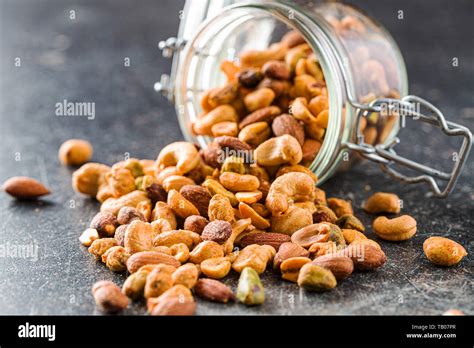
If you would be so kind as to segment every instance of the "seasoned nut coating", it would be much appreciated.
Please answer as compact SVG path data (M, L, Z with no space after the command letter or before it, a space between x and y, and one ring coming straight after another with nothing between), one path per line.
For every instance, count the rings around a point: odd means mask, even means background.
M130 255L122 246L115 246L108 249L102 256L102 260L111 271L116 272L122 272L126 270L126 263Z
M212 198L210 202L208 212L210 221L221 220L226 221L232 223L235 221L234 212L231 204L228 198L219 194L215 194Z
M109 249L115 246L117 246L117 241L113 238L104 238L100 239L94 240L88 249L89 253L91 253L97 260L101 259L102 255Z
M97 163L87 163L82 166L77 170L73 173L72 180L72 185L75 190L81 193L92 196L96 196L100 186L105 180L105 175L111 168L103 164Z
M428 260L437 265L442 266L452 266L458 264L467 254L465 248L461 245L447 238L441 237L429 237L423 244L423 250Z

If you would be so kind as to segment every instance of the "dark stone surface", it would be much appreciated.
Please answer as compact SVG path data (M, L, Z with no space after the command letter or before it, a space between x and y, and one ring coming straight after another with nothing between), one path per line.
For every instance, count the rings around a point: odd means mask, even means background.
M0 181L19 174L35 177L51 188L53 194L38 202L18 202L2 193L0 200L0 245L37 247L37 258L0 257L0 314L96 314L90 289L95 280L110 279L121 285L125 276L114 274L95 261L78 242L77 238L98 209L98 204L73 192L70 186L71 169L58 164L57 149L64 140L72 137L90 139L95 147L94 160L110 164L122 159L125 153L141 158L154 158L163 145L181 138L173 107L153 91L153 83L170 67L155 47L159 40L175 34L178 24L178 11L183 3L179 1L108 1L0 0L0 82L1 152ZM324 185L329 195L352 198L357 214L368 227L373 219L361 211L360 204L371 192L380 190L397 192L404 201L404 211L414 216L418 222L418 234L409 241L395 244L378 240L369 227L368 236L379 241L388 256L388 263L378 272L355 274L331 292L322 294L307 294L269 272L262 277L268 294L264 306L249 309L237 304L225 306L199 300L197 314L439 314L450 308L457 308L474 315L473 294L472 257L468 256L460 265L446 270L428 263L422 252L422 242L430 235L447 236L462 243L472 255L474 196L472 174L474 167L471 156L455 191L447 200L430 199L424 186L408 187L392 181L381 173L376 165L366 163L334 178ZM411 83L410 92L427 98L440 107L450 119L474 129L474 108L472 94L474 83L472 24L474 10L472 1L372 1L353 1L378 19L391 31L404 53ZM405 128L400 152L438 166L449 162L456 145L438 132L433 134L424 128ZM92 101L96 103L96 119L55 117L54 104L65 99L72 101ZM144 314L144 305L134 303L125 314ZM459 57L459 67L455 68L450 64L453 57ZM76 20L68 20L68 12L76 9ZM124 57L131 57L131 67L123 67ZM404 10L405 20L397 20L397 12ZM21 67L14 67L15 57L21 57ZM235 287L236 278L226 281Z

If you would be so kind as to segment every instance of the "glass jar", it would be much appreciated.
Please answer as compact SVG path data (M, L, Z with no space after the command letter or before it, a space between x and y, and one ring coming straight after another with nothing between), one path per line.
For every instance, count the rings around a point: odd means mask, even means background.
M428 102L418 97L408 95L407 74L403 58L395 42L390 35L379 23L351 6L335 2L309 1L254 1L250 2L213 0L205 1L188 0L185 4L178 36L159 43L165 57L173 57L171 76L165 75L154 87L175 103L180 125L185 139L204 147L213 139L209 137L193 135L191 126L201 112L200 100L205 91L225 83L227 79L220 69L220 63L224 60L238 61L240 52L247 50L264 50L277 41L290 29L298 30L317 56L326 83L329 102L329 120L320 151L309 166L322 183L339 170L347 169L354 161L347 159L366 158L379 163L382 169L395 178L409 183L428 182L435 196L444 197L451 191L462 168L471 146L472 136L469 130L463 126L446 121L440 111ZM463 136L463 142L453 169L450 173L440 171L397 155L393 148L398 142L397 134L406 117L429 123L441 128L445 134ZM394 166L410 168L421 173L409 176ZM448 181L444 189L440 189L436 179Z

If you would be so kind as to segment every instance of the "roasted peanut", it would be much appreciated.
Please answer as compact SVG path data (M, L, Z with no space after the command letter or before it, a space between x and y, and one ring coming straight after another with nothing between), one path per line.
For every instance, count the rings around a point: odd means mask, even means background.
M219 244L215 242L211 241L203 241L194 248L190 254L190 258L189 259L192 263L199 264L207 259L219 257L224 257L224 251L223 247Z
M292 234L291 239L292 242L301 246L305 248L309 247L313 244L319 242L325 242L329 240L330 233L334 231L340 231L339 227L333 224L325 222L321 222L304 227Z
M152 212L152 221L155 221L159 219L163 219L167 221L173 230L177 228L177 224L176 217L173 211L169 205L164 202L157 202Z
M199 118L193 125L193 130L196 134L201 135L212 135L212 127L218 123L227 122L238 122L238 115L234 107L230 105L220 105L206 114ZM199 159L199 157L196 158Z
M275 98L275 94L272 89L266 88L257 89L257 90L246 95L244 99L244 103L247 110L250 112L269 106Z
M226 276L230 271L231 267L231 263L227 257L217 257L215 258L209 258L201 262L200 267L203 274L210 278L216 279L220 279Z
M193 185L195 184L193 180L187 177L179 175L170 175L163 180L163 184L162 185L165 191L168 192L172 190L180 191L180 189L184 186L189 185Z

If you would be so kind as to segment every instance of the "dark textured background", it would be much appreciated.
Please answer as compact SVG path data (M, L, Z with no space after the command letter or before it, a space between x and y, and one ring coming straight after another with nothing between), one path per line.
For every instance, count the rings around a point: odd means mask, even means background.
M181 137L173 107L153 91L153 84L169 67L156 48L159 40L175 34L178 26L178 11L182 6L182 1L123 1L0 0L0 113L1 121L0 182L16 174L36 177L52 189L53 194L38 202L17 202L4 194L0 195L0 244L38 245L38 261L7 257L0 258L0 314L96 314L90 289L96 280L109 279L121 284L125 277L112 273L95 261L79 243L77 238L98 209L98 204L73 192L70 186L71 169L59 165L56 152L60 144L70 137L90 139L95 149L94 160L110 164L122 159L126 152L137 158L154 158L162 146ZM412 240L396 244L380 241L388 257L388 263L378 272L355 274L331 292L322 294L307 294L268 272L263 278L268 293L264 306L249 309L237 304L225 306L199 300L197 314L439 314L450 308L457 308L474 315L473 295L472 256L467 257L459 266L448 269L438 268L428 262L422 252L422 242L430 235L447 236L462 243L471 255L474 250L472 241L474 197L472 174L474 167L471 155L454 194L444 201L430 198L424 186L404 187L383 175L376 165L367 163L334 178L323 186L330 196L350 197L358 215L369 226L373 218L360 211L361 202L374 190L395 191L404 201L404 209L418 220L418 233ZM404 54L410 79L410 92L425 97L440 107L450 119L474 129L474 59L472 30L474 2L469 0L379 1L351 1L380 20L394 36ZM456 145L438 133L428 133L430 127L406 128L399 151L416 159L438 165L449 162ZM92 101L96 103L96 119L55 117L54 104L64 99L71 101ZM134 304L125 313L144 314L142 305ZM77 20L68 20L69 9L76 10ZM123 67L123 57L131 57L131 68ZM453 57L459 57L459 67L455 68L450 64ZM14 57L21 57L22 67L14 67ZM405 20L397 20L398 9L404 10ZM21 161L15 161L15 153L21 154ZM236 278L227 281L235 287ZM369 228L368 235L377 239Z

